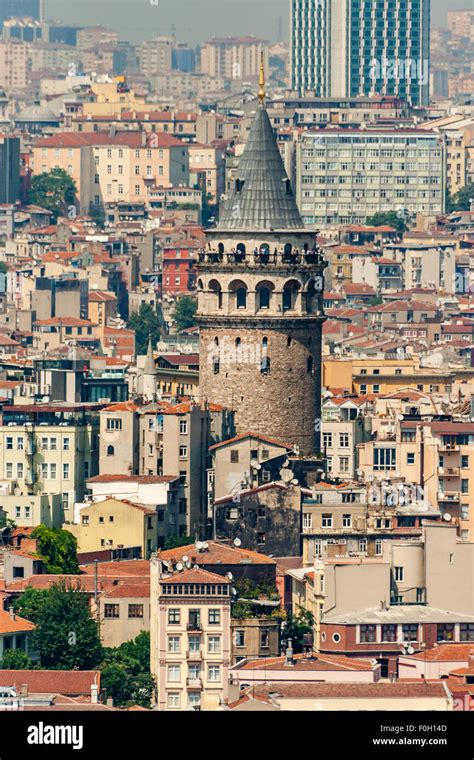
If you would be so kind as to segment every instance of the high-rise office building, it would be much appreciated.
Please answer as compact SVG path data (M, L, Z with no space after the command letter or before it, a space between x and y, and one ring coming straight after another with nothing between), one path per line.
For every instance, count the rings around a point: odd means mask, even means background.
M44 21L44 0L0 0L0 25L6 20L13 17L17 18L28 17L40 21Z
M317 96L335 97L377 94L399 96L414 104L427 104L429 95L429 46L430 0L291 0L291 88L301 94L314 91Z

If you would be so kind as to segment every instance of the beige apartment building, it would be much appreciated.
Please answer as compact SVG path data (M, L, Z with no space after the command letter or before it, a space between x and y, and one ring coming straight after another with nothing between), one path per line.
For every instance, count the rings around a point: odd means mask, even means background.
M78 522L73 524L69 523L64 526L76 537L78 544L78 552L94 552L106 548L140 547L142 558L148 559L153 551L157 549L157 526L158 516L156 510L143 505L111 497L84 505L80 511Z
M139 46L137 52L140 70L142 75L147 79L157 75L170 73L172 69L172 53L176 43L176 39L173 35L167 36L163 35L144 42Z
M0 86L9 92L21 90L25 89L29 83L31 68L31 64L29 56L29 47L26 43L19 41L0 41Z
M81 213L89 213L91 206L100 207L107 203L120 202L146 202L149 196L149 190L157 186L166 187L189 186L189 156L187 146L175 137L165 133L150 133L131 131L113 134L104 132L90 133L60 133L38 141L33 151L33 167L36 174L48 172L55 168L61 168L73 178L76 184L78 209Z
M466 176L469 154L469 148L474 144L474 118L466 117L461 114L455 114L424 123L420 128L438 131L445 144L446 186L449 192L453 194L466 185Z
M399 420L383 420L373 418L373 440L358 445L360 471L367 483L376 483L377 481L399 479L405 483L418 485L423 491L424 498L431 506L438 507L445 521L456 525L461 538L470 539L474 538L474 482L472 472L474 433L474 423L470 422Z
M269 53L267 41L253 37L233 38L235 37L219 38L215 37L201 45L201 72L212 77L222 77L226 79L235 79L239 80L258 77L261 63L261 58L263 53L265 70L269 71Z
M4 407L0 429L0 472L10 494L1 506L15 511L13 519L20 524L32 524L33 520L39 518L56 527L66 521L72 520L74 502L83 499L85 488L85 479L97 474L99 421L98 405L54 403L37 405L29 404ZM61 502L59 510L57 499ZM21 511L16 513L17 505Z
M211 203L215 203L219 202L220 197L224 191L225 183L225 165L222 151L215 148L200 144L196 143L189 145L189 168L191 176L191 180L195 177L195 181L191 181L191 185L199 184L205 194L210 196Z
M139 471L139 452L138 439L139 419L138 408L132 401L114 404L103 409L100 415L100 436L99 467L101 475L137 475Z
M217 710L228 697L228 675L231 651L230 615L231 599L231 583L229 579L198 567L188 568L188 562L182 563L184 569L169 575L165 564L156 555L151 562L151 610L150 623L151 645L151 671L158 685L157 709L161 711L179 711L192 709Z

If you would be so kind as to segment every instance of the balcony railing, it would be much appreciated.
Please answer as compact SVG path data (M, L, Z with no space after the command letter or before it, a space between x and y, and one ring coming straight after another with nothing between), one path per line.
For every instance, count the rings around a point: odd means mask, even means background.
M202 680L200 676L190 676L192 677L187 677L186 682L188 688L197 689L202 689Z
M438 470L438 475L441 477L459 477L460 472L460 468L458 467L439 467Z
M187 659L191 661L201 661L202 659L202 654L201 650L187 650L186 655Z
M187 625L187 629L188 631L201 632L202 630L202 626L201 621L197 620L193 620L195 621L189 621Z
M460 493L455 491L449 492L448 491L443 493L438 493L438 501L441 502L457 503L460 499Z
M460 446L459 444L451 443L443 443L439 445L439 451L442 452L448 452L446 453L455 452L459 452L460 450Z

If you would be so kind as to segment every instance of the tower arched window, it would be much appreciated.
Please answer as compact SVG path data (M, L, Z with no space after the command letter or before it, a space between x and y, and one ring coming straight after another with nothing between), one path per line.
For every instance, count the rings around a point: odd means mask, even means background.
M270 306L271 292L268 287L262 287L259 291L259 296L258 309L268 309Z
M222 288L219 282L213 279L209 283L208 287L211 300L211 305L213 309L221 309L223 304L223 299Z
M307 360L307 373L309 374L313 374L314 370L314 360L312 356L309 356Z
M236 304L237 308L246 308L247 304L247 290L243 287L239 287L236 291Z
M115 450L114 451L114 446L110 445L107 448L107 456L114 456Z
M238 243L236 249L236 250L241 256L245 256L246 252L246 248L244 243Z

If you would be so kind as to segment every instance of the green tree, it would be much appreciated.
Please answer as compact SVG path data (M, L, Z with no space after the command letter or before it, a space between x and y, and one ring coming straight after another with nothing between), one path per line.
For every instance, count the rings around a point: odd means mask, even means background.
M176 535L172 535L167 538L164 546L165 550L177 548L191 544L195 542L195 537L187 535L180 536Z
M188 296L184 296L177 301L173 314L173 319L175 320L176 328L179 331L194 326L196 322L197 301L192 297Z
M101 662L103 654L97 622L92 617L87 594L76 586L62 582L40 591L28 588L17 601L16 606L21 615L31 620L37 626L31 637L31 648L39 654L41 665L44 669L67 670L75 669L84 670L95 668Z
M447 206L447 212L456 211L469 211L471 207L471 201L474 201L474 183L469 183L452 196L450 196Z
M300 607L297 614L289 616L285 624L283 638L287 641L291 638L293 651L296 653L303 651L303 638L305 634L313 632L314 620L314 616L308 611Z
M135 675L142 673L150 672L150 633L146 631L142 631L135 639L122 643L119 647L113 648L108 648L104 650L104 666L116 664L126 667L127 671Z
M151 338L152 345L155 346L160 336L160 325L158 316L152 306L146 303L142 303L138 312L133 312L130 316L128 322L128 327L135 331L136 355L143 355L147 353L149 339Z
M103 668L101 672L101 686L105 691L107 696L112 698L115 706L122 707L134 705L139 705L145 707L150 707L155 686L153 677L149 672L145 672L134 675L129 673L124 665L117 663L113 663Z
M408 227L405 219L403 216L399 216L394 210L389 212L379 212L370 217L367 218L366 223L369 226L391 226L400 233L407 231Z
M55 221L60 215L67 216L69 212L69 208L74 205L77 192L76 184L69 174L61 168L55 168L50 172L33 176L28 197L29 203L41 206L51 212Z
M40 525L34 529L31 536L38 540L38 552L45 562L47 572L53 574L79 574L79 567L77 559L77 539L68 531L63 529L49 528L44 525Z
M0 667L3 669L14 670L32 669L35 666L28 656L23 650L17 649L10 649L5 651L2 658Z

